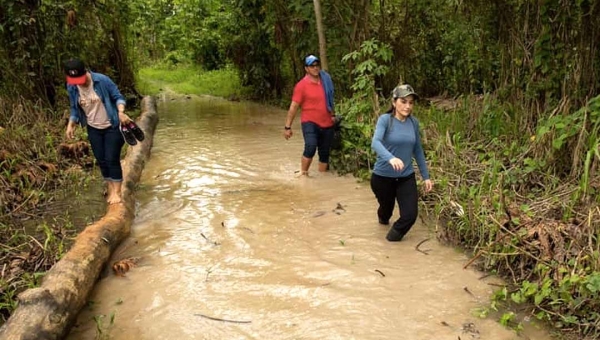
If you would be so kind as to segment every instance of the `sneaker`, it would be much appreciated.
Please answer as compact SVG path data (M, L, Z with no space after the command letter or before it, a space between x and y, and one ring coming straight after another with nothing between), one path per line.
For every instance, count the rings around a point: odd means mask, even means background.
M126 126L122 125L121 124L120 129L126 143L133 146L137 144L137 141L134 135L130 129Z
M130 121L127 126L129 129L133 134L135 138L136 139L141 142L142 141L144 140L145 136L143 130L139 128L137 124L135 122L131 121Z

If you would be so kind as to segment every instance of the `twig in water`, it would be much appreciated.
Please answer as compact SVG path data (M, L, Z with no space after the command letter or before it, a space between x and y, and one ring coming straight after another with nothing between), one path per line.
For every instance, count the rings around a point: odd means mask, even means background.
M212 266L210 269L209 267L206 271L206 273L205 282L209 281L208 280L208 278L209 276L212 271Z
M377 269L375 269L375 272L379 273L382 277L383 277L387 276L381 271Z
M201 232L200 234L207 242L211 243L216 246L220 245L220 243L216 241L212 241L209 239Z
M463 269L465 269L469 266L482 255L485 251L482 249L480 249L475 256L468 261L463 267Z
M464 291L471 295L471 296L475 297L475 295L468 289L469 288L465 286L464 288L463 286Z
M416 250L426 255L428 255L428 253L430 250L431 249L425 250L423 250L419 249L419 246L426 242L430 240L430 238L426 238L418 243L415 247Z
M198 313L197 313L193 315L196 316L198 316L206 318L212 320L217 321L234 323L243 324L251 323L253 321L247 321L231 320L213 317L205 315Z
M489 273L487 274L486 274L480 277L479 280L481 280L493 275L495 274Z

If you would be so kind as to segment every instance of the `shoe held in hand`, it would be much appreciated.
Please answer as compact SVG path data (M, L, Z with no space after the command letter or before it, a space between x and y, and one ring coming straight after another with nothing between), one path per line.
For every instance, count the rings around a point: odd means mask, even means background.
M135 122L131 121L127 124L128 128L137 140L141 142L142 141L144 140L145 136L143 130L140 128L138 126Z
M125 142L132 146L137 144L137 141L133 133L127 126L121 125L120 128L122 134L124 138Z

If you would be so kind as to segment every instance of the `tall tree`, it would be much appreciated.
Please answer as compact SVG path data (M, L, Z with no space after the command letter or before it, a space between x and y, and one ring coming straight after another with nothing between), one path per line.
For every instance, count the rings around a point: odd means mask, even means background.
M321 65L324 70L328 70L327 57L326 42L322 20L322 15L320 3L320 0L313 0L314 4L315 15L317 30L319 41L319 51L320 55Z

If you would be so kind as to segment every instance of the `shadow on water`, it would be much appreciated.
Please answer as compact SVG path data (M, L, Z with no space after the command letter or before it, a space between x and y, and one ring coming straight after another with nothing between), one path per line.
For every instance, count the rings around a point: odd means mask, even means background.
M88 307L82 311L68 339L418 339L551 339L547 333L530 324L521 336L490 319L479 319L474 311L486 306L493 287L475 271L461 269L468 259L462 254L437 243L425 226L417 225L401 243L388 243L384 238L388 230L377 223L375 200L368 186L352 178L312 172L310 177L295 178L303 147L297 118L294 128L295 136L289 141L283 140L281 127L286 113L279 109L206 97L188 99L163 97L159 104L160 121L151 158L144 171L131 238L116 251L113 261L135 257L140 260L122 277L106 273L96 286ZM420 247L430 249L427 256L414 248L426 238L432 238Z

